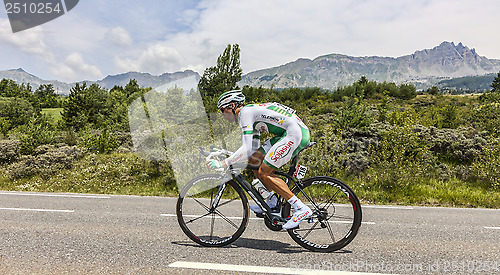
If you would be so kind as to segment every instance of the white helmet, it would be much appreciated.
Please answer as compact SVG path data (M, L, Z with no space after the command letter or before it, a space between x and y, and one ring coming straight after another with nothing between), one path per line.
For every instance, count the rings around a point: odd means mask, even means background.
M245 102L245 97L241 91L242 90L232 90L222 94L219 98L217 103L217 107L219 110L226 107L231 103L243 104L244 100Z

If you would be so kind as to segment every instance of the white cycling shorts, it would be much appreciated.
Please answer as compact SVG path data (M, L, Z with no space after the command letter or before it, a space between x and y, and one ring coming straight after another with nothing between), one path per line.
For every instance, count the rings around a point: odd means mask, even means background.
M288 162L303 148L309 143L309 130L298 125L295 127L288 127L284 135L282 136L276 136L266 141L261 145L260 150L265 153L264 161L267 165L276 170L278 169Z

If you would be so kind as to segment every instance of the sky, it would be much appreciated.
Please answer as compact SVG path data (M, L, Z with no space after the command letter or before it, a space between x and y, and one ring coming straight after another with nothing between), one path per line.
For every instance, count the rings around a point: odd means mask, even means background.
M190 69L202 74L207 67L214 66L218 57L229 44L239 44L241 52L241 65L244 74L257 70L281 65L302 58L314 59L319 56L335 53L356 56L381 56L396 57L411 54L417 50L430 49L445 41L464 44L470 48L475 48L478 54L489 58L500 59L500 19L500 0L318 0L314 1L294 0L143 0L139 1L119 0L80 0L77 6L63 16L42 25L12 34L5 7L0 8L0 70L20 68L43 79L70 82L85 80L98 80L107 76L133 71L145 72L157 75Z

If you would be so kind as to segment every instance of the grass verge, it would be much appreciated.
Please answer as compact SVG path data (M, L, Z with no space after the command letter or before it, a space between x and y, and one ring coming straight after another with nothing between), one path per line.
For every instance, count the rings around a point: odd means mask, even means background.
M64 169L51 176L37 175L27 179L10 180L7 176L5 166L0 175L0 189L14 191L68 192L81 193L161 196L178 196L178 190L171 168L164 164L155 164L141 159L133 154L112 153L114 154L89 154L74 163L72 169ZM353 177L345 174L337 176L352 188L363 203L372 204L390 204L459 207L473 207L500 208L500 191L477 184L468 183L456 178L445 180L438 180L434 179L422 180L415 184L389 188L373 182L363 176Z
M112 154L88 154L82 159L74 163L72 169L65 169L60 171L56 174L48 176L41 175L37 175L27 179L25 178L12 180L8 179L5 170L0 181L0 189L4 190L19 191L67 192L82 193L109 194L144 195L159 196L173 196L177 194L177 187L174 181L171 169L168 166L160 164L156 165L141 159L132 154L123 154L116 153Z
M479 184L468 183L456 178L445 180L430 179L421 181L415 184L394 188L388 188L365 180L361 177L355 178L344 178L345 182L353 189L362 202L366 203L379 204L415 205L428 206L465 207L500 208L500 192L490 187L486 187Z

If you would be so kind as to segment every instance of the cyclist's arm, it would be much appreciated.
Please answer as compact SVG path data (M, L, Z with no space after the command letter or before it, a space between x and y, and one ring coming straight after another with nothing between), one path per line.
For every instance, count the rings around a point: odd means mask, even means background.
M240 118L239 123L242 128L242 146L237 150L229 157L223 161L223 165L226 167L234 163L239 162L246 162L250 156L253 152L258 146L260 142L259 133L253 130L253 119L252 114L243 108L239 114Z
M239 162L246 162L252 153L252 143L253 141L252 134L243 134L242 141L242 146L237 150L229 157L227 158L223 161L223 165L226 167L232 164Z

